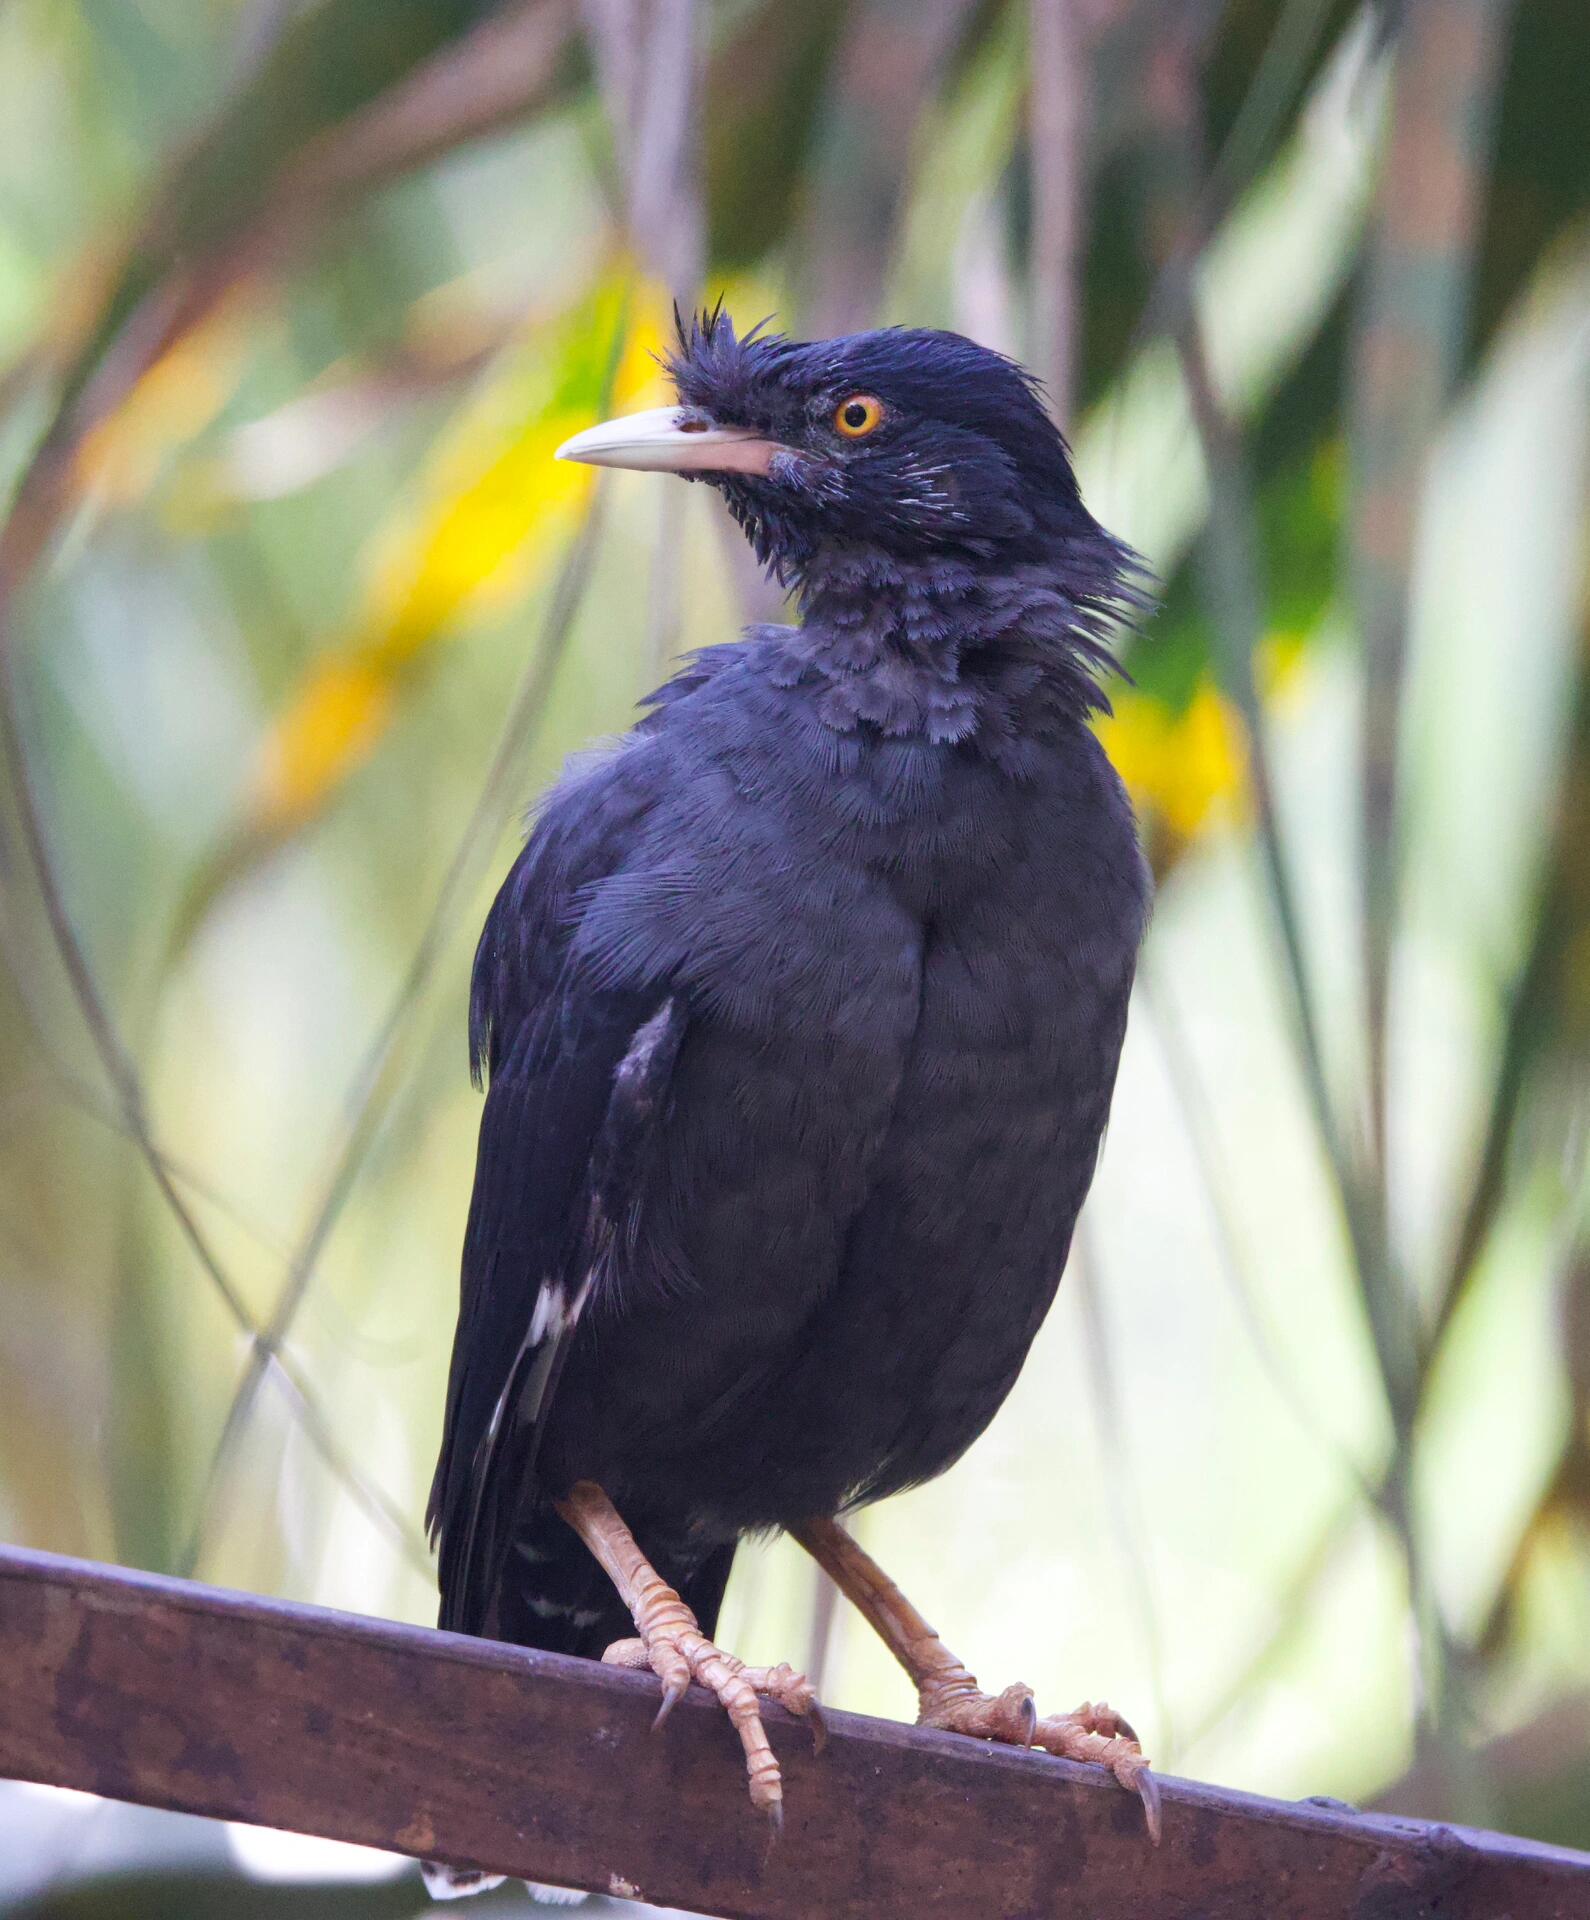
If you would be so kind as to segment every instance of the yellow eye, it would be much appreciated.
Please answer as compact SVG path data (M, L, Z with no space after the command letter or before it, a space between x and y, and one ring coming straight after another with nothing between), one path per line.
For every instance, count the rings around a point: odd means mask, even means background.
M872 395L856 394L843 401L836 410L833 423L843 436L854 439L867 436L879 426L884 416L883 404Z

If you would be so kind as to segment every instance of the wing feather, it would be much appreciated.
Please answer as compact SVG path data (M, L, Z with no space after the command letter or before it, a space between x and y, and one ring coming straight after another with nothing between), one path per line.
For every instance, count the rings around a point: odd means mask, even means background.
M614 850L600 841L573 861L554 828L543 823L526 847L493 906L477 954L472 994L472 1046L488 1077L462 1265L460 1304L440 1452L426 1519L438 1546L442 1626L470 1632L488 1631L515 1525L533 1497L536 1455L570 1340L592 1292L612 1270L615 1247L636 1232L637 1194L646 1148L660 1121L687 1020L683 998L661 984L649 990L613 989L590 982L569 964L570 900Z

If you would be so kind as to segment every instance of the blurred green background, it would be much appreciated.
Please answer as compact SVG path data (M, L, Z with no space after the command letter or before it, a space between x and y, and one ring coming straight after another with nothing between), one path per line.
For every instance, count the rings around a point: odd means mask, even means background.
M996 1426L950 1476L860 1518L861 1535L986 1682L1026 1678L1053 1709L1103 1694L1129 1712L1161 1767L1284 1796L1323 1793L1590 1846L1590 185L1584 0L809 0L8 0L0 9L0 1130L0 1534L20 1542L423 1622L435 1595L418 1521L437 1437L477 1116L462 1038L469 953L527 804L570 749L626 722L673 657L778 608L707 489L552 465L551 448L606 409L653 403L669 297L710 295L804 335L890 321L954 327L1021 356L1047 379L1096 512L1148 556L1164 592L1103 730L1136 795L1161 885L1106 1151L1059 1304ZM0 1788L0 1906L32 1914L414 1914L424 1897L398 1861L15 1786ZM903 1717L909 1690L863 1624L830 1606L798 1551L779 1543L741 1555L722 1633L744 1655L809 1662L836 1705Z

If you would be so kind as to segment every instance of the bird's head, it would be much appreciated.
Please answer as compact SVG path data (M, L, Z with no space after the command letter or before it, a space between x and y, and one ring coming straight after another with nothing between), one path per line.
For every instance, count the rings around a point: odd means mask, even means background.
M600 465L674 472L718 487L763 561L784 580L797 579L826 551L877 549L906 561L944 555L1014 565L1047 559L1071 536L1099 531L1080 500L1067 449L1031 377L1008 358L949 332L894 328L802 344L757 328L740 337L720 307L678 327L678 345L666 363L681 404L610 421L569 439L557 457Z

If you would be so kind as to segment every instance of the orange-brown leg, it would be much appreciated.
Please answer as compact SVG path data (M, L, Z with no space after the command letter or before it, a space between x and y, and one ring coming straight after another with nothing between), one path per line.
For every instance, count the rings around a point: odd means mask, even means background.
M1035 1746L1061 1757L1106 1767L1121 1784L1140 1796L1150 1837L1157 1843L1161 1829L1158 1786L1129 1723L1103 1703L1086 1703L1072 1713L1039 1718L1030 1687L1017 1683L995 1697L985 1693L894 1583L848 1533L831 1519L816 1519L794 1530L795 1536L874 1627L919 1690L919 1723L1010 1744Z
M814 1739L821 1741L822 1723L814 1692L806 1678L783 1664L770 1668L752 1668L709 1641L690 1609L648 1561L607 1495L593 1482L579 1482L557 1508L606 1571L635 1622L639 1638L617 1641L602 1654L605 1662L654 1671L666 1689L655 1723L660 1725L693 1680L713 1691L740 1737L745 1754L751 1801L778 1826L782 1816L782 1778L761 1718L760 1697L768 1697L812 1722Z

